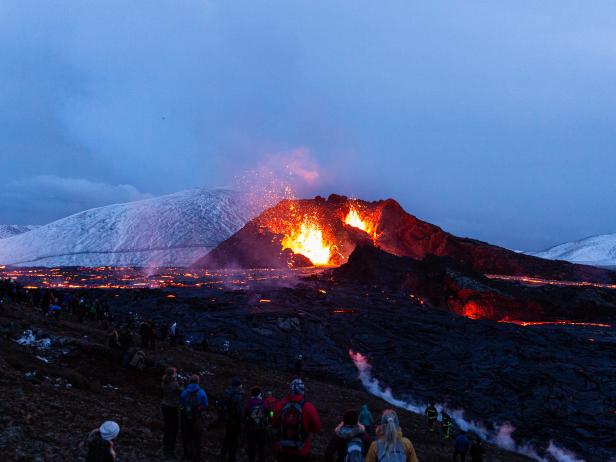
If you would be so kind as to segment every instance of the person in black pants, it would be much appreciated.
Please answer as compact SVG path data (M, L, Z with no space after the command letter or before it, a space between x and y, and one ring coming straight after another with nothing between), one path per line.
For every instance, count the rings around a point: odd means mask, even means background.
M228 462L236 462L236 453L241 429L241 425L244 420L244 399L243 388L240 379L234 378L231 385L225 392L223 397L224 419L226 423L226 430L221 452L222 457L227 456Z
M162 399L161 406L164 423L163 446L164 455L170 457L175 457L175 448L178 429L178 413L180 393L181 391L177 378L176 368L172 367L168 367L162 379L161 387L162 391Z

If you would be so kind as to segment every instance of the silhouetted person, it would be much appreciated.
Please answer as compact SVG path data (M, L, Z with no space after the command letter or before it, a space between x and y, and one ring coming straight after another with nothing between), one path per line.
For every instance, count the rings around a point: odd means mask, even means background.
M241 425L244 419L244 398L243 389L240 379L233 379L230 387L225 390L223 397L223 412L225 424L225 434L221 451L221 457L227 456L228 462L235 462L239 436L241 429Z
M267 431L269 411L267 404L262 397L261 390L258 386L251 389L251 396L246 407L246 429L248 462L253 462L258 458L259 462L266 462Z
M466 434L462 433L456 438L454 445L454 449L453 460L455 462L459 461L464 462L465 460L466 454L469 450L470 442Z
M483 462L483 457L485 453L485 449L480 438L476 437L472 445L469 450L471 458L471 462Z
M180 396L181 390L177 378L176 368L170 366L162 378L161 388L162 394L161 406L164 423L163 448L164 454L169 457L175 457L175 447L178 430L178 413L180 401Z

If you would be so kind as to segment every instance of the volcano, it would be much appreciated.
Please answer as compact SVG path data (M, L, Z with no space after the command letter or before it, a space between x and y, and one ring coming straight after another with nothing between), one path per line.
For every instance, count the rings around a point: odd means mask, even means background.
M473 239L457 237L408 213L393 199L370 202L333 194L326 199L318 196L313 199L285 200L265 211L205 256L195 262L195 267L218 268L290 268L306 266L338 266L346 262L357 245L369 244L391 254L421 260L429 256L449 257L456 262L482 274L529 277L563 281L583 281L607 284L616 282L616 273L604 269L561 261L548 260L520 253Z

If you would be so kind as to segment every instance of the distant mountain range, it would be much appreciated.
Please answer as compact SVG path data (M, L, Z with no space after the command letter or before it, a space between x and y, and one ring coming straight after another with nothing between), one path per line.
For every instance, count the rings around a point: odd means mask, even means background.
M240 194L229 190L208 190L196 188L169 195L128 203L111 205L84 211L39 227L0 240L0 264L26 266L182 266L190 264L207 253L238 230L252 217L250 209Z
M0 224L0 239L2 239L10 237L30 231L39 227L41 225L20 225Z
M532 254L541 258L563 260L575 263L582 263L597 266L616 267L616 233L588 237L580 240L566 243L555 246L540 252Z

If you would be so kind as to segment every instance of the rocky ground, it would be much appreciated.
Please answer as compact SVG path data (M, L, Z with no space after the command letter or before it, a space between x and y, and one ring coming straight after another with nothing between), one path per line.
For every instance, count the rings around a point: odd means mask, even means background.
M177 366L182 374L199 373L213 403L233 377L239 375L247 385L260 384L281 397L293 375L283 367L289 353L300 347L291 338L305 338L302 332L309 316L298 311L272 322L270 328L282 333L280 350L271 350L272 343L267 340L278 336L268 334L262 322L248 323L246 329L254 334L243 342L234 339L231 355L224 355L214 352L200 352L186 346L170 347L160 344L155 352L148 352L150 368L140 372L121 367L119 355L105 346L106 333L95 324L79 324L69 320L54 321L25 306L5 304L0 314L0 366L3 372L0 378L0 449L4 461L83 461L85 436L107 418L118 421L122 430L116 446L121 461L162 461L160 442L162 424L159 411L159 382L163 367L171 364ZM316 454L322 453L333 428L344 410L366 403L377 413L389 405L361 390L348 359L339 357L344 373L332 376L327 372L330 368L317 362L316 350L331 348L318 338L303 346L312 358L305 379L309 398L315 402L323 419L324 432L316 438ZM404 431L414 442L420 462L450 461L451 443L442 441L438 433L428 433L424 417L400 411ZM154 291L141 293L126 291L121 293L106 292L116 300L116 311L121 304L131 308L136 301L141 308L156 306L177 315L177 311L166 304L168 300ZM216 460L222 434L218 428L206 432L204 460ZM51 338L50 348L41 349L16 343L25 330L32 330L37 339ZM516 462L528 459L489 446L487 461ZM213 311L231 318L235 314L222 306L213 306ZM218 317L206 324L216 333L216 324L224 325ZM231 336L232 322L220 335ZM276 317L275 311L262 310L267 318ZM208 422L215 421L214 412L207 413ZM238 316L238 320L246 320L248 313ZM294 318L299 320L300 330L296 330ZM217 342L212 338L214 351Z
M229 340L231 353L241 364L219 356L190 353L164 352L177 362L186 354L185 368L195 368L193 362L211 361L217 365L254 372L256 380L282 384L290 378L289 371L297 354L304 354L304 369L315 382L339 391L358 390L357 371L347 352L352 349L365 355L373 366L374 376L401 398L428 401L446 402L450 407L464 409L468 418L491 423L511 422L517 429L513 436L519 442L531 443L541 451L552 440L590 461L605 462L616 454L616 337L613 327L547 326L525 327L484 320L472 320L435 308L412 294L338 280L326 275L307 277L293 286L265 287L235 289L222 285L216 288L180 289L172 291L144 290L91 291L87 297L104 297L110 304L117 318L135 314L160 322L176 321L189 340L199 342L205 333L213 351L222 351L223 343ZM107 373L95 359L87 365L82 357L74 366L87 377L95 372L114 375L95 379L100 383L114 383L113 377L122 373L111 363ZM116 382L129 385L132 379L123 375ZM27 322L21 322L11 332L28 327ZM351 403L345 400L336 413ZM31 358L31 363L41 366L40 361ZM156 388L154 376L149 386ZM157 414L153 405L150 418ZM69 325L79 333L80 326Z

